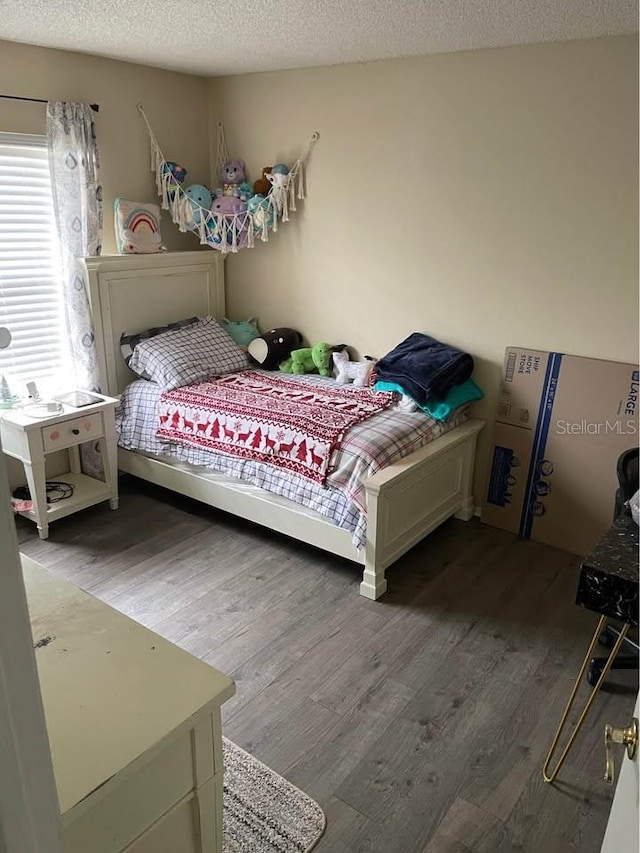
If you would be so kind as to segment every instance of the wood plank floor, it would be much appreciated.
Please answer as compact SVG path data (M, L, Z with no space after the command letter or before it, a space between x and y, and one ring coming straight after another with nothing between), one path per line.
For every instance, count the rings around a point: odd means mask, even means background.
M100 506L52 524L48 542L39 542L33 524L19 519L19 535L23 552L235 678L238 696L224 707L224 734L316 798L327 812L328 827L317 853L554 853L599 851L613 792L601 781L604 769L603 724L626 724L632 712L636 673L616 673L607 693L600 696L557 786L541 782L541 763L597 618L574 605L578 558L473 522L448 521L389 571L389 593L377 603L358 596L359 571L356 566L130 478L123 478L119 512Z

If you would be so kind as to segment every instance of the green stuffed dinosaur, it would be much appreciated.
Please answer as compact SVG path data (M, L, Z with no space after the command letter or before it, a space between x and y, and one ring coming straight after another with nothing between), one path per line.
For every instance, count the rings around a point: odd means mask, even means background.
M327 377L331 375L331 368L330 370L332 347L327 343L321 342L312 347L303 348L292 351L289 358L279 364L280 371L287 373L301 374L318 372L321 375Z

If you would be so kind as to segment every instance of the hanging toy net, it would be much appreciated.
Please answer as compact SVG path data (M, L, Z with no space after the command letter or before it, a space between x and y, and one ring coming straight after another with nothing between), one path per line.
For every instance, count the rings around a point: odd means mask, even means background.
M151 170L155 175L157 190L162 209L169 211L171 218L181 232L191 231L199 237L200 243L219 251L224 255L255 246L256 239L268 243L270 231L277 232L279 224L288 222L290 212L296 211L296 200L304 200L304 167L313 146L319 137L317 132L313 133L304 156L297 159L291 168L279 163L263 174L263 180L268 181L269 190L265 193L254 193L251 185L245 182L238 184L221 182L222 186L213 192L200 185L183 188L176 164L165 159L142 106L138 106L150 136ZM217 173L236 161L230 160L223 125L218 122Z

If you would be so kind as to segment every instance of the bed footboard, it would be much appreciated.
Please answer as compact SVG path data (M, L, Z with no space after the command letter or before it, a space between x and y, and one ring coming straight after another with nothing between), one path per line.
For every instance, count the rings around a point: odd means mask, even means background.
M365 549L365 567L360 588L360 594L372 599L378 599L387 589L385 569L450 516L468 520L474 515L472 488L477 435L485 425L483 421L471 419L460 427L370 478L365 484L367 496L367 539Z

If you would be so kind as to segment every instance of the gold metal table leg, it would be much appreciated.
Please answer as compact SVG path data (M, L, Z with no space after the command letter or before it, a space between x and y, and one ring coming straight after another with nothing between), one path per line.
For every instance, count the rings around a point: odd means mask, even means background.
M627 633L629 626L625 625L621 628L620 632L603 668L600 676L590 695L566 744L554 769L549 773L549 766L572 707L583 677L598 641L600 635L607 625L608 617L602 616L599 621L580 670L556 732L551 744L542 772L544 781L549 783L554 781L566 758L578 734L595 698L608 674L615 658Z

